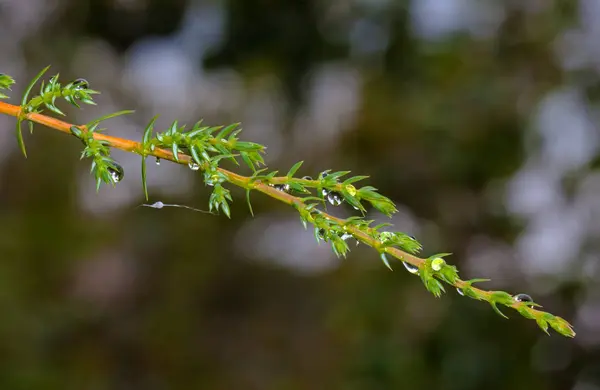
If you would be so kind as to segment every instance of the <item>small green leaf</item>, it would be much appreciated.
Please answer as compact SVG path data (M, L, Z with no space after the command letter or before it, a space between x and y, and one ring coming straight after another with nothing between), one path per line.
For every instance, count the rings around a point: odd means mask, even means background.
M542 318L538 318L537 317L536 322L540 328L541 329L547 334L550 335L548 331L548 322Z
M502 317L508 319L508 317L501 312L497 306L496 302L495 301L491 301L490 304L495 312Z
M146 172L147 168L146 163L146 157L142 155L142 164L141 168L142 182L145 198L147 202L149 198L147 186L147 176Z
M173 156L176 162L179 162L178 150L178 146L177 143L174 142L172 145L172 150Z
M217 139L222 139L226 138L229 134L239 126L239 123L235 123L225 127L214 137Z
M302 165L303 163L303 161L299 161L291 167L286 176L289 178L293 177L294 175L299 169Z
M226 202L228 201L223 200L221 203L221 208L225 214L228 218L231 218L230 212L230 208L228 203Z
M51 66L47 66L35 76L33 80L29 83L25 91L21 101L21 104L23 111L27 105L28 98L29 94L30 93L34 86L44 74L50 67Z
M246 189L246 198L248 207L250 212L252 216L253 218L254 216L253 210L252 208L250 198L250 193L251 189L247 188L249 189Z
M117 112L105 115L99 118L93 120L86 124L86 127L90 127L95 124L98 124L103 121L116 117L128 114L131 114L135 112L134 110L123 110Z
M27 159L27 155L23 137L22 132L21 124L23 120L21 117L17 118L16 129L16 134L19 146L21 151L25 157Z
M158 118L158 114L154 116L146 127L144 131L143 138L142 142L144 146L148 145L152 136L152 132L154 127L154 124Z

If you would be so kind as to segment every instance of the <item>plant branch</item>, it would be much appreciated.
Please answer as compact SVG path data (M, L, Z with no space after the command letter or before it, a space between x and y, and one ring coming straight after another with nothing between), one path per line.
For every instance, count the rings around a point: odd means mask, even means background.
M419 274L425 285L434 295L439 296L444 289L439 280L458 288L459 293L477 300L489 302L497 313L504 316L495 305L500 304L516 310L524 317L535 320L546 333L549 325L558 332L569 337L574 337L575 333L569 323L560 317L538 310L533 306L539 306L524 294L514 296L502 291L487 291L471 285L486 279L461 280L455 267L446 264L443 258L446 254L436 255L426 258L421 258L390 244L389 240L398 238L390 232L379 232L377 227L371 228L368 223L356 223L357 219L340 219L316 208L316 204L307 204L308 199L291 195L277 186L293 184L299 186L305 185L320 190L324 176L322 173L319 180L291 178L301 163L287 176L275 176L274 174L263 176L243 176L217 166L210 166L210 160L202 160L191 154L181 152L176 141L171 142L172 146L170 150L159 146L165 143L153 143L147 136L151 131L154 119L147 129L142 142L111 136L94 131L95 125L75 125L37 112L30 107L13 105L0 101L0 114L12 116L19 120L42 125L80 138L89 146L95 141L102 145L141 155L143 159L150 156L181 164L199 164L198 168L204 171L211 169L223 177L225 181L248 191L254 190L292 206L300 212L303 223L309 222L314 225L317 238L325 239L319 236L319 221L324 221L328 227L335 227L337 234L351 235L357 240L377 250L387 266L387 255L402 261L412 274ZM349 250L344 242L342 246L335 247L340 238L336 236L330 239L335 253L343 256ZM330 187L341 192L351 187L355 194L357 190L349 184L337 183L337 179ZM209 139L209 143L222 148L221 144L234 143L218 136ZM175 137L177 125L175 121L172 131L164 134ZM374 197L372 203L377 208L376 202L381 198ZM145 164L142 171L145 186ZM359 201L357 209L364 210ZM42 95L36 102L41 101L45 101ZM352 193L345 198L353 199ZM229 215L228 206L224 211Z

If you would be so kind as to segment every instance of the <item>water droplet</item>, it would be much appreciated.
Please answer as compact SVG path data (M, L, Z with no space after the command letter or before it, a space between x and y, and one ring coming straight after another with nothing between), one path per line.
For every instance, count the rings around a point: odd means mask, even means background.
M445 265L445 261L441 258L436 258L432 260L431 264L431 268L435 271L440 271L443 267Z
M348 233L344 233L340 236L341 238L341 239L345 241L346 240L353 237L353 235Z
M86 80L82 78L77 78L79 79L74 80L72 84L73 84L73 87L77 90L82 90L89 89L89 82Z
M527 294L521 293L522 294L518 294L513 297L515 301L520 302L533 302L533 301L532 297Z
M459 295L463 296L465 295L462 289L458 288L456 288L457 292Z
M328 196L329 192L327 189L322 189L321 194L322 192L322 195L324 198Z
M150 205L150 207L158 209L162 209L164 207L164 203L160 201L155 202L154 204Z
M212 187L218 184L222 181L220 176L216 174L213 174L209 176L205 176L205 184Z
M312 181L314 179L310 176L305 176L301 178L304 180L308 180Z
M124 175L124 169L117 163L113 161L112 166L108 166L107 169L110 175L113 182L116 183L120 182L123 179Z
M341 205L341 204L343 200L342 195L336 192L332 191L327 194L327 198L328 202L332 205L337 206Z
M329 174L327 172L323 172L319 175L323 178L324 178L328 176Z
M160 158L156 157L156 158L155 162L156 160L156 165L159 166L160 164Z
M391 266L387 257L386 253L382 253L381 252L380 257L382 261L386 266L388 268L393 271L392 267Z
M191 170L196 171L198 171L200 168L200 166L196 163L194 161L190 161L188 164L188 166Z
M290 185L286 183L284 184L274 184L273 187L278 190L283 192L288 193L290 190Z
M416 266L410 263L402 261L403 264L407 271L412 274L418 274L419 270L420 269Z
M349 195L354 196L357 194L357 190L356 189L353 185L349 184L345 186L345 188Z

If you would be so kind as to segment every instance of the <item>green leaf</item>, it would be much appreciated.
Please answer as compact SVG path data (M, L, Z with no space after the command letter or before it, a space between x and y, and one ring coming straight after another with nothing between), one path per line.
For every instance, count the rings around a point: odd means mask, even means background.
M542 318L538 318L537 317L536 322L540 328L541 329L547 334L550 335L548 331L548 322Z
M502 317L508 319L508 317L501 312L497 306L496 302L495 301L491 301L490 304L495 312Z
M234 130L239 126L239 123L235 123L225 127L213 138L215 138L220 140L225 138Z
M90 127L95 124L98 124L103 121L116 117L124 115L131 114L135 112L134 110L123 110L117 112L105 115L99 118L93 120L86 124L86 127Z
M154 116L146 127L144 131L142 143L145 146L149 143L152 136L152 133L154 125L159 116L160 115L155 115L157 116Z
M17 117L16 130L16 134L19 146L21 151L25 157L26 159L27 157L26 148L24 142L21 125L23 119L19 117L18 119Z
M254 216L253 210L252 208L250 198L250 193L251 189L247 188L249 189L246 189L246 198L248 207L250 212L252 216L253 218Z
M221 208L225 214L228 218L231 218L230 212L230 208L228 203L226 202L228 201L223 200L221 203Z
M27 105L28 97L31 91L35 85L39 80L46 72L50 67L51 66L47 66L35 76L33 80L29 83L25 91L21 101L21 104L23 111Z
M3 89L11 90L11 85L15 82L13 78L9 75L3 74L0 73L0 90ZM0 93L0 98L8 98L8 96L2 93Z
M174 142L172 145L172 150L173 156L176 162L179 162L178 150L178 146L177 143Z
M147 186L147 177L146 172L147 168L146 163L146 157L142 155L142 164L141 168L142 182L145 198L147 202L149 198Z
M302 166L303 162L304 161L299 161L291 167L286 176L290 178L294 176L294 175L299 169Z
M369 178L369 176L355 176L344 181L342 184L345 186L359 181Z

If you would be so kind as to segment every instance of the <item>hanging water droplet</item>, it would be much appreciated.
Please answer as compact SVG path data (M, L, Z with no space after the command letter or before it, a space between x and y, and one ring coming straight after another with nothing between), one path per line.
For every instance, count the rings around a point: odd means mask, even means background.
M533 301L532 297L527 294L521 293L522 294L518 294L513 297L515 301L520 302L533 302Z
M117 163L113 161L112 166L108 166L107 169L110 175L113 182L116 183L120 182L123 179L124 175L124 169Z
M391 266L387 257L386 253L382 253L381 252L380 257L382 261L386 266L388 268L393 271L392 267Z
M353 237L353 235L348 233L344 233L340 236L341 238L341 239L345 241L346 240Z
M149 206L150 207L158 209L162 209L164 207L164 203L160 201L158 201Z
M459 295L463 296L465 295L462 289L458 288L456 288L457 292Z
M416 266L410 263L403 261L402 262L407 271L412 274L418 274L419 270L420 269Z
M89 82L86 80L82 78L77 78L79 79L74 80L72 84L73 84L73 87L77 90L82 90L89 89Z
M310 176L306 176L302 177L303 180L307 180L311 181L314 179Z
M155 161L157 166L161 165L160 164L160 158L156 157L156 160Z
M198 171L200 168L200 166L196 163L194 161L190 161L188 164L188 166L191 170L196 171Z
M332 205L337 206L341 205L343 199L342 195L336 192L332 191L327 194L327 198L328 202Z
M274 188L280 191L287 193L290 191L290 185L286 183L284 184L276 184L272 185Z
M321 194L322 192L322 195L324 198L328 196L329 192L327 189L322 189Z

